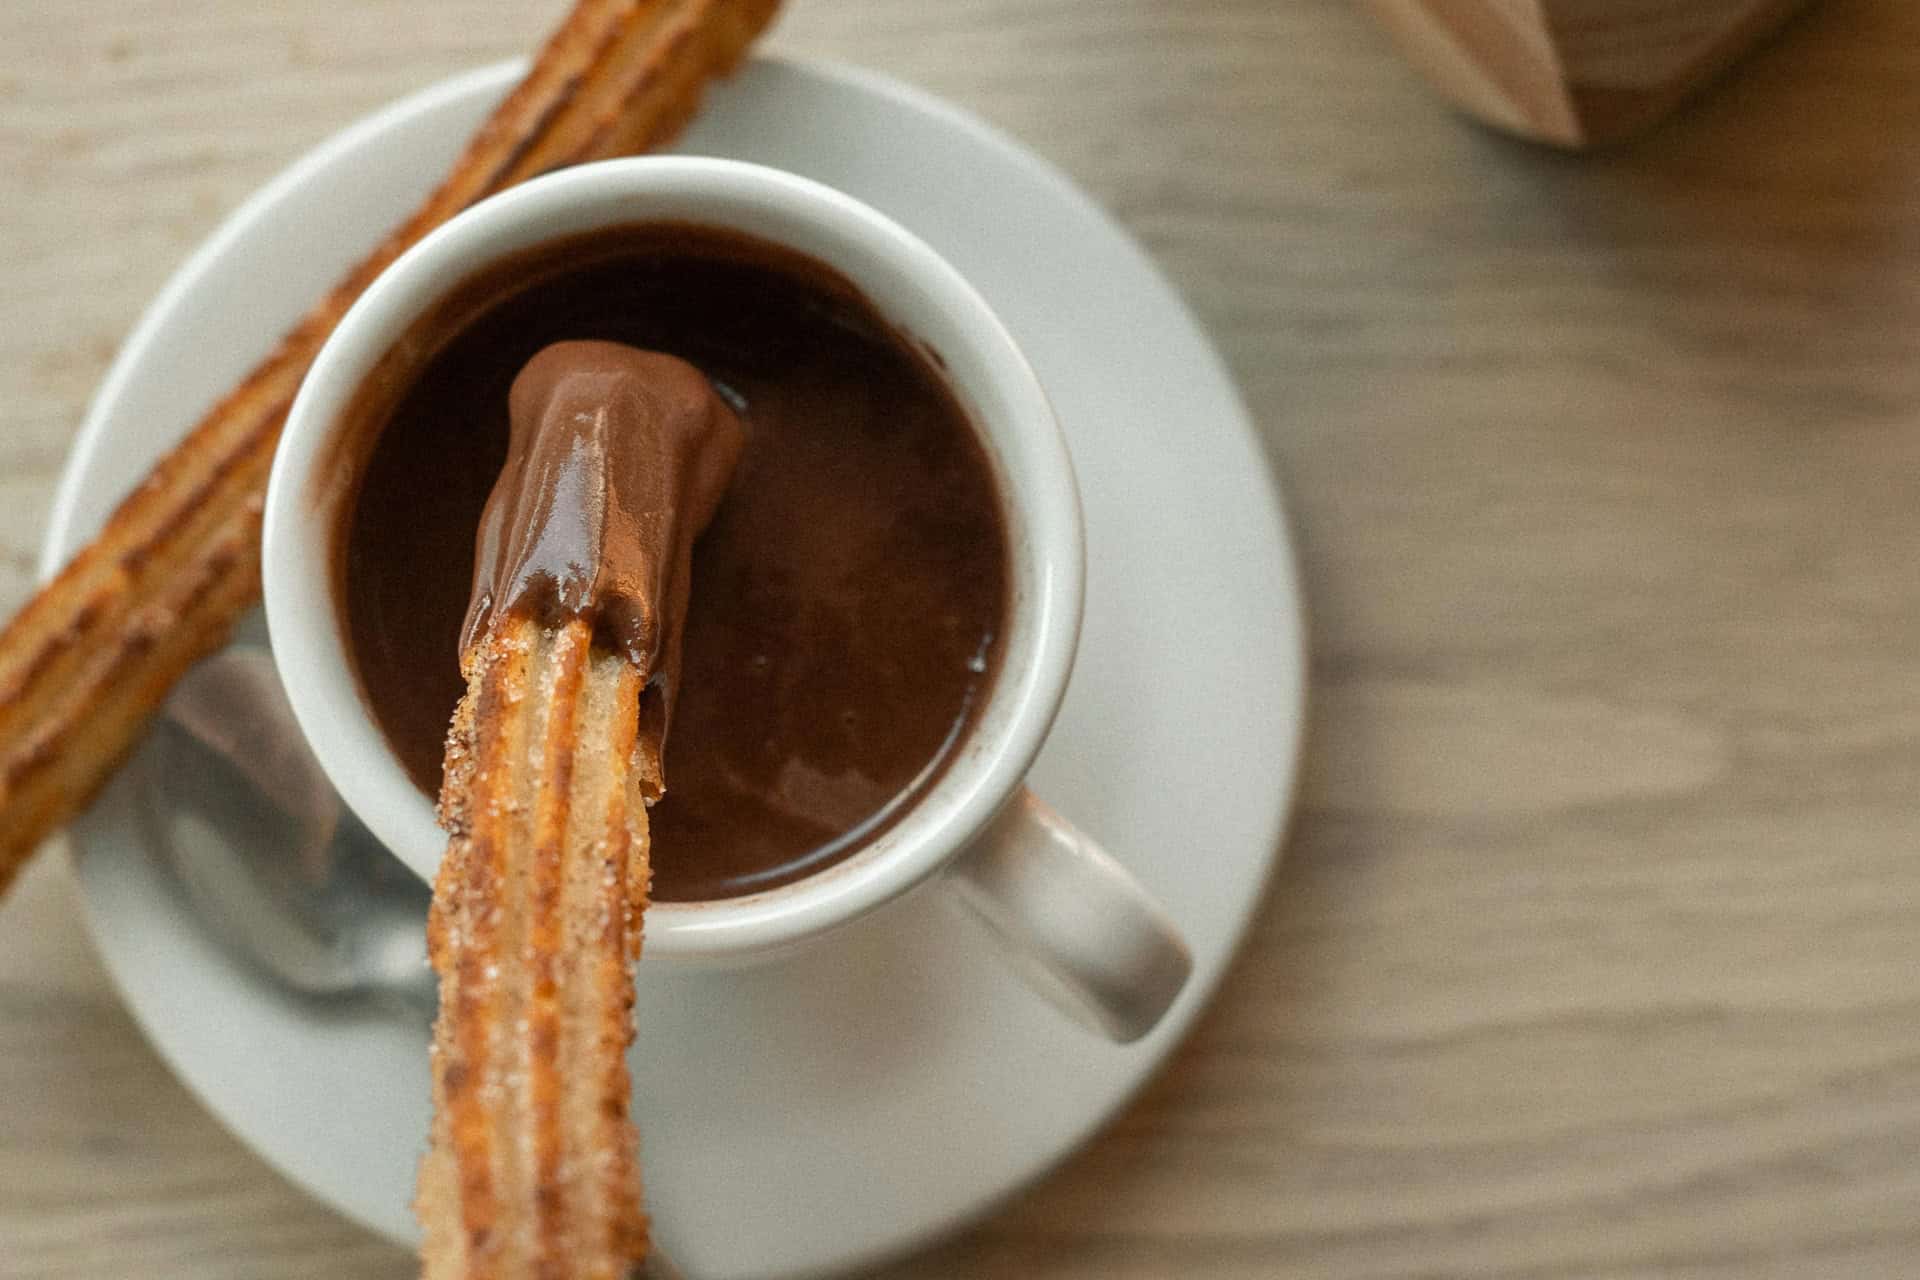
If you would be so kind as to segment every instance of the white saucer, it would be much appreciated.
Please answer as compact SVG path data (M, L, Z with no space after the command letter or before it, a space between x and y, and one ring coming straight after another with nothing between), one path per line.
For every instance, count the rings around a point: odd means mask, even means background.
M841 69L763 59L713 95L682 149L774 164L846 189L925 237L984 292L1028 352L1062 417L1084 489L1090 559L1085 637L1064 712L1032 778L1037 789L1106 844L1171 909L1197 954L1194 981L1157 1033L1127 1049L1096 1041L1027 992L971 925L921 893L779 969L689 976L642 964L635 1073L647 1182L661 1241L690 1274L712 1278L816 1275L850 1269L932 1240L1030 1181L1091 1136L1171 1052L1219 981L1277 860L1301 740L1304 669L1301 606L1285 526L1264 455L1222 364L1174 292L1124 233L1050 166L968 116L895 82ZM289 1177L351 1217L399 1240L413 1237L409 1200L427 1116L426 1026L382 1009L325 1010L295 1001L237 966L198 930L145 848L131 785L122 779L74 829L78 871L94 939L130 1007L171 1067L236 1134ZM507 64L465 75L404 100L348 129L293 166L233 215L167 286L120 353L83 427L57 497L42 568L57 568L149 464L442 169L518 70ZM144 765L170 767L151 744Z

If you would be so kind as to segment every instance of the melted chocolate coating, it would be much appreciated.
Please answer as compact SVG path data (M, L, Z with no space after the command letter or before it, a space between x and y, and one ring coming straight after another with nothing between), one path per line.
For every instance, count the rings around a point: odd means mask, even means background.
M545 348L524 367L509 390L509 454L480 517L471 592L459 642L463 655L483 638L495 617L513 613L553 622L572 617L590 618L599 642L622 652L647 674L643 734L663 742L677 686L692 544L714 515L745 443L739 419L698 370L679 358L606 341L562 341Z

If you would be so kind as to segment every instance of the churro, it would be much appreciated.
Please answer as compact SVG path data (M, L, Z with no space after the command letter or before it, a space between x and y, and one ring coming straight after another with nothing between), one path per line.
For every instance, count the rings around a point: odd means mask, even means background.
M625 1056L634 994L630 963L637 956L649 876L647 823L640 779L657 771L657 750L637 737L644 672L624 656L593 645L591 623L578 618L556 627L509 617L468 654L469 687L450 740L441 815L452 837L437 879L428 941L442 992L433 1050L434 1120L417 1199L427 1280L553 1275L619 1280L647 1249Z
M688 597L692 542L715 513L745 443L742 423L698 369L674 357L602 341L564 341L545 348L515 377L509 396L509 454L482 513L462 663L468 689L455 715L444 763L439 817L451 837L436 884L428 947L442 986L433 1057L434 1118L417 1199L428 1280L562 1276L616 1280L647 1251L625 1061L637 958L650 875L646 805L663 792L662 754Z
M691 117L706 81L731 70L772 15L778 0L581 0L545 45L525 77L477 131L451 172L417 210L334 286L264 361L210 411L121 504L92 542L0 632L0 893L41 840L86 805L133 745L177 678L225 641L235 621L258 599L260 513L267 475L285 416L305 371L341 316L380 272L425 233L480 198L550 169L661 145Z

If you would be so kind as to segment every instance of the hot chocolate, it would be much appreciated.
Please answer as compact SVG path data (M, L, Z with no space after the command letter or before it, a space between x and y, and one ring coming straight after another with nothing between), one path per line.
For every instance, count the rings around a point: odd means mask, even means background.
M680 662L655 660L661 716L672 707L665 762L666 794L651 813L656 900L723 898L791 882L861 848L930 784L959 745L993 675L1008 604L1008 543L991 464L968 418L928 356L887 324L847 280L812 260L740 235L680 225L646 225L592 233L504 261L454 292L398 345L355 403L349 439L360 481L341 530L336 569L344 628L369 707L417 784L437 790L448 721L463 689L458 663L471 591L477 610L491 570L474 555L487 498L509 457L509 386L531 359L555 342L608 341L677 357L702 372L741 419L748 441L730 487L693 552ZM643 620L625 618L625 641L646 644ZM609 442L608 465L645 467Z

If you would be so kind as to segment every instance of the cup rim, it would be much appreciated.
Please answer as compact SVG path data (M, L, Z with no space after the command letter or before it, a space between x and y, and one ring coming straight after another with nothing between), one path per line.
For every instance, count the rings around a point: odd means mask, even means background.
M338 624L331 567L334 520L347 485L321 473L339 418L371 369L409 325L452 288L504 255L585 230L655 220L688 221L759 236L815 257L851 279L892 324L935 349L992 460L1008 526L1012 575L1007 634L997 675L966 742L931 787L875 840L849 857L795 882L735 898L649 907L647 953L688 958L744 957L785 947L843 924L923 882L975 839L1022 784L1063 698L1077 645L1084 586L1084 539L1078 493L1063 437L1037 376L983 297L929 246L880 212L831 187L768 166L710 157L649 156L585 164L541 177L483 201L433 231L386 268L343 317L316 357L295 398L271 470L263 519L262 571L269 631L295 716L324 770L368 828L415 872L430 880L446 843L430 802L408 778L367 708Z

